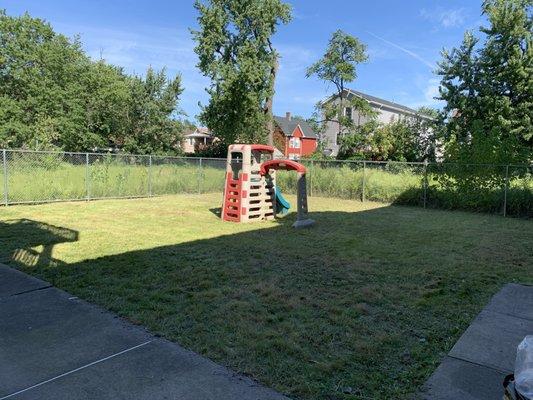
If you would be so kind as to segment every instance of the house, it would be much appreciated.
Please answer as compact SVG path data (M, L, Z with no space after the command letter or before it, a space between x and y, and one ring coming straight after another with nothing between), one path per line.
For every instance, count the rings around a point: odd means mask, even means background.
M200 148L206 147L212 144L217 138L210 132L208 128L204 127L198 127L193 130L184 133L183 137L182 146L184 153L189 153L189 154L197 152Z
M284 157L294 160L297 160L304 156L311 155L317 148L317 136L309 124L305 120L298 118L293 118L288 111L284 117L274 116L275 129L274 130L274 145L282 152Z
M397 121L406 118L419 118L432 120L431 117L419 114L416 110L400 104L373 96L357 91L345 88L343 98L350 100L355 96L363 99L367 101L374 111L377 111L377 121L385 124ZM329 155L337 156L340 145L340 140L344 133L339 133L339 126L338 122L330 121L326 123L326 129L323 135L325 151ZM342 111L344 116L348 117L358 126L368 122L368 117L361 115L347 104ZM333 95L326 99L322 104L339 104L339 95ZM423 133L420 134L428 134L427 132Z

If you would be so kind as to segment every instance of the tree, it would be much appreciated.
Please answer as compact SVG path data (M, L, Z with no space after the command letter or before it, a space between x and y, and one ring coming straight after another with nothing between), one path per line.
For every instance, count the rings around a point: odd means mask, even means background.
M131 78L131 100L127 134L122 138L121 143L124 149L128 152L146 154L164 154L178 151L183 128L180 122L175 119L178 100L183 90L181 86L181 75L177 76L173 79L168 79L164 69L158 72L149 67L144 78L138 76Z
M77 136L70 137L63 143L62 147L84 150L97 146L116 147L129 132L129 122L132 92L131 87L131 78L123 73L121 68L105 63L103 59L93 63L89 63L86 70L79 78L84 89L81 98L84 110L84 122L85 126L84 135L93 135L96 139L90 143L85 143Z
M443 121L439 110L429 107L422 106L417 109L417 114L414 118L409 120L412 132L416 133L416 147L417 159L411 160L412 161L437 161L437 158L440 157L441 149L442 145L440 139L442 136L441 132L443 128Z
M18 18L13 18L6 15L5 11L0 11L0 147L47 147L66 141L72 136L77 136L88 142L93 142L94 137L89 137L83 118L84 109L82 99L83 87L78 79L90 62L82 50L78 40L70 41L66 36L55 34L50 25L39 19L35 19L26 14Z
M10 17L0 9L0 147L41 149L56 148L72 151L85 151L100 147L117 147L140 152L178 152L180 123L175 120L178 97L181 93L180 76L168 81L164 71L155 72L149 68L145 78L128 76L121 68L107 64L104 60L92 61L84 52L78 39L71 39L56 33L48 23L27 14L19 17Z
M438 129L437 120L429 114L436 115L437 111L424 108L416 115L402 118L386 124L380 123L373 119L359 126L354 126L350 134L342 138L338 159L369 159L379 161L392 161L419 162L427 160L434 160L436 144L434 131Z
M487 16L490 26L480 30L486 35L483 44L470 32L466 32L461 46L450 51L443 50L438 73L442 77L439 97L447 102L443 112L448 121L442 135L446 148L445 155L448 160L466 162L489 163L526 163L532 161L533 136L533 66L532 32L531 0L485 0L482 7L483 14Z
M331 83L335 86L337 102L331 102L329 106L325 104L320 105L324 120L338 123L339 134L342 135L345 130L350 130L353 126L353 121L342 114L347 101L345 94L346 84L354 81L357 77L357 65L367 61L366 46L359 39L340 30L336 30L330 39L325 54L317 61L308 68L306 75L308 77L315 75L320 79L326 82ZM362 114L371 114L370 108L367 102L362 99L353 96L349 103L353 108L358 110Z
M345 135L340 142L340 146L337 158L342 160L345 159L365 159L369 157L369 151L370 139L375 133L379 129L380 125L374 118L365 123L357 126L353 126L349 135ZM382 143L378 144L382 147Z
M212 81L207 91L210 96L209 104L201 108L200 120L226 144L237 142L259 142L272 141L273 132L272 111L272 102L279 55L272 46L271 38L280 23L288 23L291 17L290 6L278 0L209 0L205 2L197 0L195 6L199 13L198 22L201 29L191 31L197 44L195 51L199 57L198 69Z

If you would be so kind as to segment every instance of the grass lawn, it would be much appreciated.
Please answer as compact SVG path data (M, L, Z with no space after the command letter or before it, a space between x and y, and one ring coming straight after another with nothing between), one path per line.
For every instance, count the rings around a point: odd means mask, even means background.
M308 230L292 230L293 214L280 221L245 225L220 222L215 213L222 199L222 194L185 195L133 200L112 200L0 208L0 260L46 280L82 298L101 305L168 338L297 399L406 399L422 384L481 308L502 285L508 282L533 283L533 222L491 215L432 210L317 197L310 198L309 205L317 225Z

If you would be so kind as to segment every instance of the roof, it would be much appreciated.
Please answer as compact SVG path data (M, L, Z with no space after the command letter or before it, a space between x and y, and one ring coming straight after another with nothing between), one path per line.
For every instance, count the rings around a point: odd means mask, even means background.
M190 132L184 134L183 136L185 137L192 138L213 138L213 136L208 129L209 128L203 127L198 127L193 131L188 131Z
M196 130L197 132L205 134L210 134L209 128L205 127L197 127Z
M273 153L275 149L273 146L266 145L262 144L233 144L229 146L230 151L231 150L243 150L245 146L249 146L252 151L268 152Z
M184 137L191 138L213 138L213 136L208 134L200 133L196 132L188 133L190 134L185 134Z
M275 122L286 136L292 136L292 134L298 125L300 126L304 138L316 139L317 135L316 134L311 127L305 120L298 118L292 117L289 119L285 117L274 116L274 120Z
M383 106L406 114L415 115L419 115L423 118L433 119L431 117L421 114L416 110L406 106L387 100L380 98L358 91L350 89L344 89L347 93L347 97L356 96L364 99L368 101L369 103L383 107ZM337 96L333 95L324 101L329 102Z

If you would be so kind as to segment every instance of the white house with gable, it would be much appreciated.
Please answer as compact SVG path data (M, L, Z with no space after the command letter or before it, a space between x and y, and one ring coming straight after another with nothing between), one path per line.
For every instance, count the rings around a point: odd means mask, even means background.
M367 101L374 111L377 111L377 120L383 124L394 122L406 118L419 118L432 120L431 117L419 114L416 110L403 105L350 89L345 89L343 97L349 100L356 96ZM340 140L343 134L339 134L339 126L338 122L329 121L326 125L326 129L321 139L325 142L325 150L326 154L335 156L338 154L340 146ZM348 117L354 121L358 126L368 122L368 118L359 114L359 113L347 104L342 111L344 116ZM338 95L333 95L326 99L322 104L331 104L332 102L338 104L340 99ZM420 134L428 134L427 132Z

